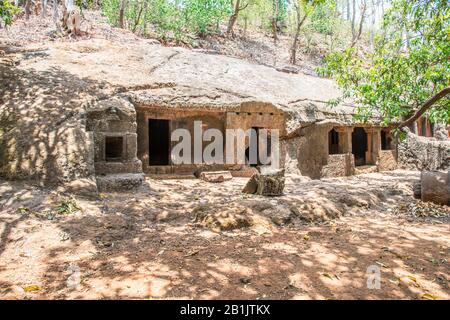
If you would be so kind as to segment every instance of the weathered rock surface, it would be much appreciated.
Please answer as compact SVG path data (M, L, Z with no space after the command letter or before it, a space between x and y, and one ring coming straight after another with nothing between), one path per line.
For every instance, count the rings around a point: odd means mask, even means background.
M423 171L421 174L421 197L422 201L426 201L433 202L437 204L450 205L450 169L448 172L430 171Z
M429 170L447 170L450 166L450 140L444 140L440 141L429 138L418 136L410 132L408 132L405 140L400 143L398 147L398 161L401 166L408 169Z
M111 191L130 190L141 186L144 180L144 175L140 173L130 173L126 174L110 174L102 176L96 176L97 184L99 191Z
M242 191L243 193L256 194L266 196L278 196L283 194L284 187L285 183L284 170L276 170L271 168L261 167L261 173L255 173L250 179L245 186Z
M197 207L192 211L191 216L193 221L202 225L216 232L232 230L251 226L252 222L251 213L250 209L241 205L235 203L225 207L218 208L212 205L201 205Z
M200 179L201 179L207 182L218 183L233 179L232 178L232 174L228 171L221 171L209 172L205 171L200 173Z

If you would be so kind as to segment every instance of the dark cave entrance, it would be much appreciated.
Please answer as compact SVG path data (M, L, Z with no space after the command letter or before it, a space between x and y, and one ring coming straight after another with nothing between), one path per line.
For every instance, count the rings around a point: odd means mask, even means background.
M170 151L170 120L150 119L148 121L149 133L149 165L169 165Z
M338 132L334 129L333 129L329 132L328 137L328 143L329 155L336 154L340 153L339 152L339 136Z
M246 163L252 167L260 166L262 163L260 156L260 143L263 150L261 150L270 160L271 154L271 137L269 132L268 132L266 141L260 141L260 130L263 128L256 127L252 127L251 130L249 146L245 151ZM250 159L250 150L256 150L256 162L252 159ZM270 165L271 161L265 165Z
M355 166L361 166L366 164L367 139L367 134L364 129L365 128L360 127L356 127L353 132L352 135L352 153L354 154L355 160Z

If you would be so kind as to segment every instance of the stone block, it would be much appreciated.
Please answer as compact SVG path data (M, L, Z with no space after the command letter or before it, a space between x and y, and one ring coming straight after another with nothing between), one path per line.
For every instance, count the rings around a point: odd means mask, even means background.
M284 170L275 169L268 167L262 167L260 173L255 173L250 179L247 183L242 192L246 193L255 194L266 196L278 196L283 194L285 183Z
M224 171L208 172L204 171L203 173L202 171L199 178L207 182L219 183L222 182L233 179L232 178L232 174L228 171Z
M432 202L438 204L446 205L450 205L450 169L448 172L434 171L423 171L421 174L421 197L422 201L427 201Z

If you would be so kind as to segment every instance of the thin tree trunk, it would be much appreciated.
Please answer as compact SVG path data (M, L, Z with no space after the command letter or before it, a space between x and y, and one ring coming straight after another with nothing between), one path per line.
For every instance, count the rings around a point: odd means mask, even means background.
M46 12L46 2L47 4L46 0L41 0L41 17L44 18L45 18Z
M141 17L144 7L145 6L141 3L140 9L138 13L138 15L135 21L133 29L133 32L135 32L139 24Z
M350 21L350 0L347 0L346 5L346 20L349 21Z
M57 0L53 0L53 20L56 26L57 25L58 27L58 20L59 18L58 13L58 9Z
M365 17L366 9L367 8L365 0L364 0L361 6L361 19L360 19L358 31L354 36L350 47L354 47L360 38L361 37L363 25Z
M301 14L299 6L295 5L295 7L297 15L297 22L296 31L294 36L294 40L291 49L291 53L290 60L291 64L295 64L296 62L296 55L299 37L301 28L305 21L307 17L307 13L301 19Z
M233 14L231 15L228 23L227 32L228 35L234 35L233 29L238 17L240 4L240 0L235 0L234 9Z
M26 20L29 20L30 12L31 0L26 0L24 8L25 14L25 16Z
M372 51L374 47L375 29L376 9L376 4L374 0L372 0L372 13L370 38L370 40Z
M273 10L272 25L272 29L274 42L276 45L277 39L278 41L277 32L277 25L279 10L279 5L278 0L273 0Z
M119 26L120 28L124 28L124 12L126 5L126 0L121 0L120 4L119 13Z
M352 10L351 25L352 37L352 41L354 40L356 31L355 28L356 20L355 22L356 16L356 0L352 0Z

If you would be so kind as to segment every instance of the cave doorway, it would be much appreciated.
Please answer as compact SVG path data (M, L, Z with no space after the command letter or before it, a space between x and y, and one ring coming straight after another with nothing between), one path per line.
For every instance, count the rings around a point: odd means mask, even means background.
M169 165L170 153L170 120L152 119L148 119L149 151L149 165L154 166Z
M355 166L361 166L366 164L367 139L367 134L364 129L365 128L360 127L356 127L353 131L352 136L352 152L355 158Z
M336 154L340 153L339 152L339 136L338 132L334 129L332 129L328 134L328 145L329 155Z

